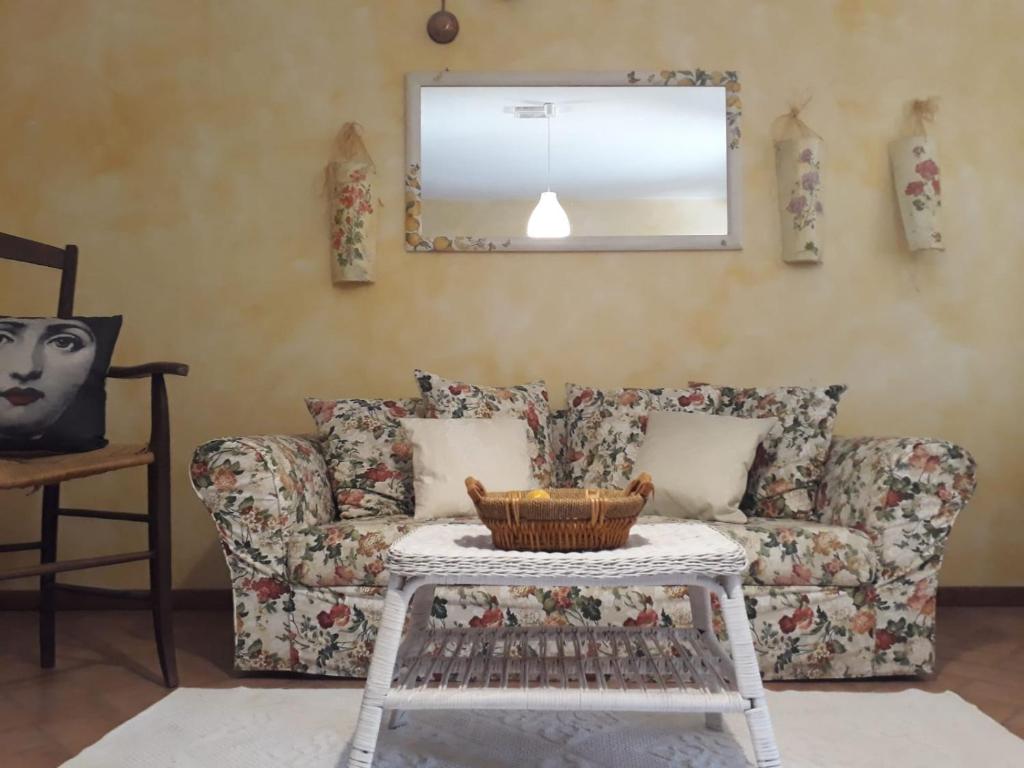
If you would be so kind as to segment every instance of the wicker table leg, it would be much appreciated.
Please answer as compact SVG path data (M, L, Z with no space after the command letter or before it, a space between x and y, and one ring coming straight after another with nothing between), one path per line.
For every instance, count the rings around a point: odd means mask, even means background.
M774 736L747 616L740 577L733 575L719 579L726 591L721 603L736 673L738 691L751 703L745 714L753 745L758 768L776 768L782 764Z
M715 638L713 623L713 616L710 599L710 594L706 588L694 585L687 588L690 602L693 624L696 629L700 630L708 637ZM719 712L705 713L705 722L708 729L714 731L722 731L724 727L723 715Z
M408 630L402 644L399 654L399 659L404 655L403 651L406 647L414 649L416 641L428 630L435 589L434 584L427 584L420 587L411 598L409 613ZM388 728L393 730L404 724L405 719L403 711L396 709L390 713Z
M382 718L385 699L390 688L402 635L408 604L416 589L423 584L422 579L407 579L403 577L391 576L386 594L381 622L379 626L374 652L369 669L360 712L350 749L349 768L369 768L372 764Z

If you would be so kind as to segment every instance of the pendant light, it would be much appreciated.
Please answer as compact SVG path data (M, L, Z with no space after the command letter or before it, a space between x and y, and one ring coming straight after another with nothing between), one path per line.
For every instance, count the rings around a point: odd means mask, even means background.
M541 193L540 198L529 218L527 226L527 235L531 238L561 238L568 237L571 232L571 228L568 216L558 201L556 193L550 190L551 144L550 139L551 117L554 111L554 105L546 102L544 106L547 131L547 190Z

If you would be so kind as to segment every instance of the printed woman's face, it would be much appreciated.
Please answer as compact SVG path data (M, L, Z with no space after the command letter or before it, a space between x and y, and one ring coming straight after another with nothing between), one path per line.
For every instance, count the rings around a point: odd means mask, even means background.
M96 340L88 326L77 320L0 318L0 434L33 436L41 433L57 421L72 402L88 376L96 355Z

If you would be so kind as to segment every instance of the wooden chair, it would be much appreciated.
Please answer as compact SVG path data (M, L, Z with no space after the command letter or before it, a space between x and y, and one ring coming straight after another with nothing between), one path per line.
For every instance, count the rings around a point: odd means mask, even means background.
M167 688L178 686L172 622L171 587L170 453L168 405L164 375L187 376L188 366L179 363L157 362L132 367L110 366L107 378L125 379L150 378L151 393L151 431L147 445L111 445L96 451L37 458L0 458L0 489L43 488L41 537L39 541L0 545L0 553L33 550L41 550L40 565L0 571L0 581L40 576L40 619L39 632L41 667L54 667L56 593L60 591L146 600L151 607L160 666ZM60 504L60 485L63 481L144 465L148 475L148 504L146 514L64 508ZM143 551L63 561L57 560L58 522L61 517L93 518L147 524L149 546ZM78 252L76 245L60 248L0 233L0 258L56 269L61 273L57 317L72 317ZM150 590L117 590L57 583L55 574L142 560L149 561Z

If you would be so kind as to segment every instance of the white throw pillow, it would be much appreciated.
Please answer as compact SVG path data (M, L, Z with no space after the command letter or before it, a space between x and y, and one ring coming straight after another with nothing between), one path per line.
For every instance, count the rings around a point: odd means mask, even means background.
M408 434L413 454L413 480L415 501L414 520L427 520L451 517L476 516L475 508L467 493L465 481L469 475L479 480L488 491L524 490L537 487L531 464L526 421L513 418L498 418L416 419L399 420Z
M759 444L776 423L775 418L751 419L730 416L652 411L648 415L646 435L640 448L634 473L647 472L651 477L656 491L644 510L647 514L745 524L747 518L738 508L747 487L748 474Z

